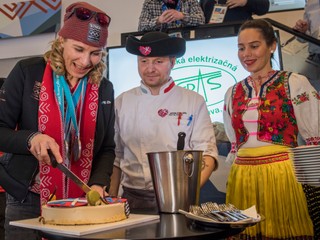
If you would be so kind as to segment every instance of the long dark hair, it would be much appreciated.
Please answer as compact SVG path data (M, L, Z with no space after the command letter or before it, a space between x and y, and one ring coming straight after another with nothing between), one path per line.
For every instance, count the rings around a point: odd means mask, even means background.
M262 19L254 19L252 20L248 20L243 23L240 28L238 34L238 36L241 32L242 31L246 29L256 29L261 32L262 35L268 47L272 46L273 43L278 41L275 35L274 30L271 24L268 22Z

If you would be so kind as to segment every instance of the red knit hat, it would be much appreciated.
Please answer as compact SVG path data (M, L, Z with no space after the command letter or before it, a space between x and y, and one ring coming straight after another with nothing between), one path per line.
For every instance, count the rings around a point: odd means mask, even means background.
M68 39L72 39L86 44L95 47L105 47L107 43L108 31L108 26L110 22L110 17L103 11L85 2L76 2L67 7L66 12L64 18L64 25L60 30L58 34L62 37ZM79 10L81 15L77 14Z

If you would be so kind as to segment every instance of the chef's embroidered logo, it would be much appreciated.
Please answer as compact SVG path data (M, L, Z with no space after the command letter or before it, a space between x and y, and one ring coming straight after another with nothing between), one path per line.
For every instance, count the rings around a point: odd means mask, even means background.
M151 52L151 47L147 46L140 46L139 49L140 53L145 56L149 55Z
M166 109L161 109L159 110L158 111L158 115L162 117L162 118L166 116L168 114L168 110Z

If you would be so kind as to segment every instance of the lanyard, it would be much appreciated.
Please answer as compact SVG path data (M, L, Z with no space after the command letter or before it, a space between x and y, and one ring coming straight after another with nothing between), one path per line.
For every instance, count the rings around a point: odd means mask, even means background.
M71 123L75 131L77 138L80 139L80 125L82 114L82 110L87 83L87 77L81 79L73 94L72 94L68 85L64 77L64 76L54 74L54 88L60 109L61 114L64 125L64 131L65 137L64 135L65 140L69 140L71 129ZM79 119L77 122L76 111L78 105L80 111ZM66 107L66 111L64 111L65 107ZM66 106L65 105L65 99L66 101ZM80 107L79 105L80 100Z
M181 11L181 0L179 0L175 9L175 10L180 11ZM164 2L162 2L162 12L166 11L167 9L168 11L168 8ZM182 24L181 23L181 21L177 20L176 23L178 25Z

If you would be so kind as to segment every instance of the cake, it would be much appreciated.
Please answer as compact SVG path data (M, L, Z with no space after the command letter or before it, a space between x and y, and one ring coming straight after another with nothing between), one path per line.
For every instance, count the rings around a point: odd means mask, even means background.
M40 221L45 224L64 225L77 225L98 224L114 222L120 221L126 219L129 215L129 210L128 205L126 199L120 198L115 198L107 197L106 200L109 203L96 206L89 206L85 198L68 199L58 200L48 202L45 206L42 206L42 215L39 220Z

